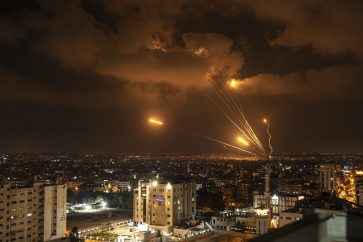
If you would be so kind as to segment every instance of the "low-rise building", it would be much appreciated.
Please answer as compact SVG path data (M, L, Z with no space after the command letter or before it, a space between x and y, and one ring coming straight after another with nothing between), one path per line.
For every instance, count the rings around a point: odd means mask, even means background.
M299 200L304 199L304 195L295 194L277 193L270 196L270 203L272 215L279 215L280 212L286 210L295 206L295 202ZM254 194L254 201L253 206L254 208L263 207L265 206L265 195L261 194Z
M303 212L302 208L290 208L290 209L280 212L278 223L278 227L282 227L288 224L301 220L303 217Z

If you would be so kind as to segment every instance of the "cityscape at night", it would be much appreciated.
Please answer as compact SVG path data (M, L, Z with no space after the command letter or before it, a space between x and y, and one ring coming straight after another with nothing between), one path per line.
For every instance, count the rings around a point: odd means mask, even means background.
M192 0L143 0L137 1L115 0L4 0L0 5L0 242L143 242L271 242L344 242L363 241L363 130L363 0L280 0Z

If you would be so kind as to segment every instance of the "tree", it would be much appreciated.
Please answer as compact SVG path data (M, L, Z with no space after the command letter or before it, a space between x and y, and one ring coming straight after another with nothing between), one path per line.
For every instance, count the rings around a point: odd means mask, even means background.
M197 206L199 209L210 210L222 210L225 208L223 200L223 193L220 191L210 191L203 189L204 190L199 190L197 193Z
M73 227L70 233L69 240L71 242L78 242L79 240L78 228L76 227L77 226Z

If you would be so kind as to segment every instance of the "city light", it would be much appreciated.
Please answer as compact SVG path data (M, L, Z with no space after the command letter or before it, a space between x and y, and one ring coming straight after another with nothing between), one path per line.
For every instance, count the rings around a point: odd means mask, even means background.
M171 185L168 181L167 185L167 189L171 189Z
M107 207L107 203L105 202L101 202L101 206L103 209Z

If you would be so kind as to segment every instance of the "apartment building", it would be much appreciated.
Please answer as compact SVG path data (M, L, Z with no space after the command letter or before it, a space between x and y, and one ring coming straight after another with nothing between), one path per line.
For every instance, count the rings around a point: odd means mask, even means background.
M4 183L0 183L0 242L21 241L47 241L64 237L66 230L66 185L62 184L57 184L53 185L42 182Z
M171 182L159 180L154 180L152 181L139 181L138 188L134 189L134 198L133 219L136 223L140 224L144 223L152 225L171 226L182 225L190 221L194 221L196 210L196 184L192 182Z

